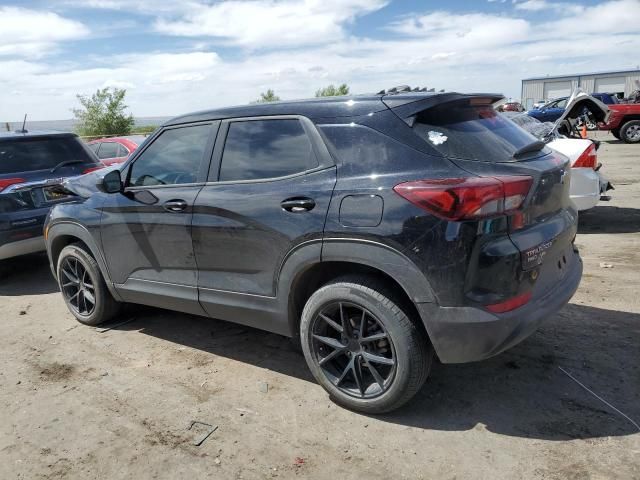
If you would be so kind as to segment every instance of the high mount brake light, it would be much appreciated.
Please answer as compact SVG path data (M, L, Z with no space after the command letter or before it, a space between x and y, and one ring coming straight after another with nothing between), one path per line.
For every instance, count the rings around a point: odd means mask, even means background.
M592 143L580 156L572 166L572 168L591 168L595 170L597 166L597 153L595 144Z
M402 183L393 187L396 193L415 205L437 216L447 220L463 220L483 218L512 212L520 208L526 197L533 182L533 178L529 176L497 176L495 177L471 177L421 180Z
M7 179L0 179L0 192L4 190L6 188L12 185L25 182L26 180L22 178L9 178Z

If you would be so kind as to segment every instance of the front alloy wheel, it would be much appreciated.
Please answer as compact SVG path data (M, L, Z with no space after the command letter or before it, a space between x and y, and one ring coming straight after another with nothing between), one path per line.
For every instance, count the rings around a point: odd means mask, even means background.
M57 261L57 273L58 281L63 298L69 310L79 322L88 325L94 326L109 320L117 314L120 306L111 295L102 276L100 269L95 259L83 245L77 244L72 244L62 248Z
M84 316L90 316L95 309L95 288L91 279L85 267L80 263L76 257L69 256L65 258L61 265L62 280L61 289L64 296L74 313Z

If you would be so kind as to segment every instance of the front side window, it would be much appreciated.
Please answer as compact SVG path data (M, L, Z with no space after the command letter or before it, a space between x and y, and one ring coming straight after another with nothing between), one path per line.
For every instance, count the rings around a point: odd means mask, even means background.
M303 172L317 167L318 163L313 151L311 142L299 120L295 119L273 119L269 120L242 121L230 123L221 163L219 181L254 180L280 177Z
M159 135L132 164L129 186L150 186L195 183L198 179L198 174L203 159L211 129L211 125L198 125L166 130Z

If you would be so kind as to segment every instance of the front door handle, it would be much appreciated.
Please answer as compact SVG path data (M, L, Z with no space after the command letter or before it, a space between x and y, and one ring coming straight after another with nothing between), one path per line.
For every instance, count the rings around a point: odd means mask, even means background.
M312 210L315 206L315 201L312 199L304 197L299 197L297 198L293 198L287 199L281 202L281 205L284 210L294 213L298 213Z
M163 205L163 208L168 211L174 213L181 212L187 209L187 202L183 200L177 199L167 200Z

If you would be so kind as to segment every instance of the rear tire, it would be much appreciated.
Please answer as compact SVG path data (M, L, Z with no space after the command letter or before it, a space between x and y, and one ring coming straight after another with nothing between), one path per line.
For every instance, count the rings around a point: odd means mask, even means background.
M335 402L349 409L370 414L379 414L397 409L411 399L423 385L427 378L432 364L433 348L422 328L409 317L410 309L402 306L385 284L374 277L364 276L348 276L336 280L322 287L311 296L303 309L300 328L303 353L313 375Z
M80 323L91 326L96 326L109 320L117 314L121 305L115 300L109 291L103 278L98 265L94 258L79 244L72 244L63 248L59 256L56 270L58 283L65 302L69 310Z
M626 143L640 143L640 120L632 120L627 122L621 127L620 132L620 139Z

